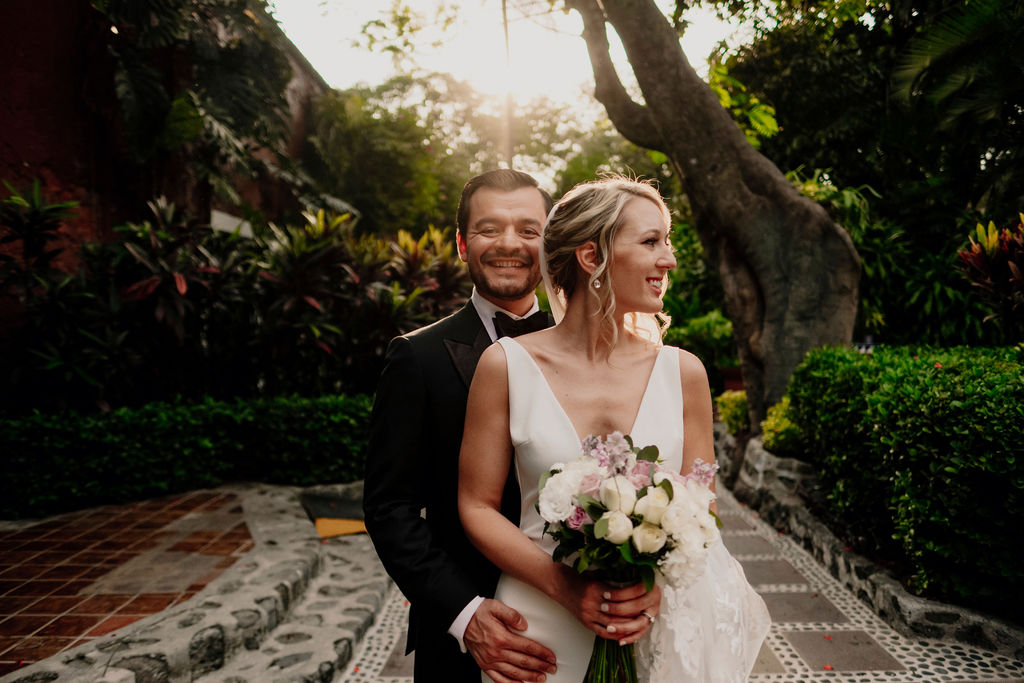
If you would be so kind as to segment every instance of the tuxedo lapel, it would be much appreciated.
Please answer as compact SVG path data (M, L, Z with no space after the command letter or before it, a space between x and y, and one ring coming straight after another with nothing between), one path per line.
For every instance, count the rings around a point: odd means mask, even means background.
M467 389L470 384L480 357L491 341L474 307L470 303L459 313L460 319L458 328L452 330L452 334L445 338L444 343L453 364Z

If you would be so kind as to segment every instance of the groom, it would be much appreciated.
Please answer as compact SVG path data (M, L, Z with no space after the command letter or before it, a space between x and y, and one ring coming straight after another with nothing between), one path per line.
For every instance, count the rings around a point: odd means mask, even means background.
M541 231L553 201L529 174L502 168L472 178L464 187L457 212L457 242L460 258L467 263L474 290L468 305L443 320L391 341L377 391L371 420L364 499L366 526L385 568L411 603L407 652L415 650L414 677L418 683L439 680L479 683L481 669L497 682L543 680L542 672L554 672L555 655L547 648L517 633L526 627L525 618L492 597L499 573L466 539L457 511L458 462L468 390L480 355L496 338L550 326L549 316L539 310L534 292L540 280L538 253ZM513 475L506 484L501 512L518 524L519 492Z

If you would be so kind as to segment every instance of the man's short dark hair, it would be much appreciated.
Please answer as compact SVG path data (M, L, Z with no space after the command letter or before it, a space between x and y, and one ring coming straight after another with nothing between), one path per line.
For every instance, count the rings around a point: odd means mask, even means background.
M545 213L550 212L554 202L549 193L539 187L538 182L528 174L511 169L496 169L478 175L470 179L463 188L457 211L456 222L458 232L464 239L468 228L470 199L475 192L482 188L489 188L505 192L510 192L525 187L536 188L541 195L545 205Z

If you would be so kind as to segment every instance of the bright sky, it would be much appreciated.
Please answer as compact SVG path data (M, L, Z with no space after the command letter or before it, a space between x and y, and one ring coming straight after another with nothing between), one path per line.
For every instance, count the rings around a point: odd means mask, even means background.
M449 0L447 5L458 4L460 9L453 27L445 34L443 46L418 50L415 60L422 69L449 73L485 94L503 94L509 85L519 102L540 95L567 102L577 100L582 92L592 93L592 75L584 41L580 36L582 23L576 13L546 12L547 0L508 0L511 50L511 68L506 75L505 45L500 0ZM345 88L361 83L376 86L395 73L390 56L353 47L365 22L383 17L381 0L272 0L273 12L287 35L331 86ZM706 59L716 44L725 38L733 46L741 39L736 27L719 22L710 12L695 11L685 16L692 23L683 40L684 51L699 73L706 73ZM444 0L416 0L414 4L428 25L434 21L436 6ZM626 84L633 80L615 34L610 34L621 76ZM535 16L525 16L522 7L532 5ZM431 39L441 34L427 31Z

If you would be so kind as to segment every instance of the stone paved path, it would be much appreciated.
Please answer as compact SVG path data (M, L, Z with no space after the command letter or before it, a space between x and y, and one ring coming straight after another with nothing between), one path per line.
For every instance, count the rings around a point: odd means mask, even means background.
M39 574L6 579L0 601L9 611L0 612L0 631L19 632L0 641L0 656L11 656L26 638L75 638L71 643L53 641L61 652L0 676L0 682L136 683L190 681L201 683L285 683L341 681L355 683L411 683L411 659L402 655L409 606L386 576L365 534L320 540L300 504L298 488L253 485L208 491L138 505L153 512L149 527L132 524L143 537L132 540L139 548L92 547L110 541L78 536L89 548L57 547L68 541L53 531L65 527L57 520L0 529L17 548L0 545L5 568L39 565L47 553L74 553ZM751 679L754 683L810 681L874 682L933 681L956 683L971 681L1024 681L1024 662L955 644L902 637L887 626L787 536L778 533L749 510L738 505L728 490L720 493L724 540L770 608L774 623ZM174 595L173 604L159 610L159 601L148 602L151 614L139 618L111 600L108 614L88 614L90 625L73 618L73 609L93 599L89 586L128 592L102 595ZM44 633L48 626L61 623L93 629L120 615L131 622L103 635L70 636ZM122 506L78 513L68 518L81 522L119 519L127 508ZM218 557L217 563L232 564L215 577L203 557ZM34 604L54 609L65 608L62 614L30 614ZM147 553L155 561L132 572L131 563ZM162 515L158 510L194 504L188 512ZM237 546L225 555L203 551L228 551L225 535ZM58 566L86 568L50 573ZM252 540L242 540L241 520ZM130 538L126 529L107 536ZM358 500L357 493L347 488L344 495ZM141 519L137 509L124 519Z
M755 513L739 505L729 492L720 487L719 502L723 523L723 541L743 566L748 579L765 599L774 621L751 678L754 683L838 681L853 683L923 681L934 682L998 681L1004 683L1024 681L1024 662L954 644L907 638L895 632L829 574L804 549L760 520ZM397 589L393 589L380 617L366 637L341 680L345 683L411 683L411 657L404 657L404 631L409 606Z

